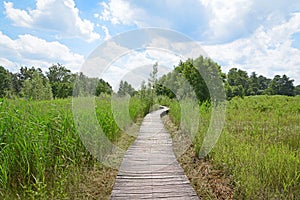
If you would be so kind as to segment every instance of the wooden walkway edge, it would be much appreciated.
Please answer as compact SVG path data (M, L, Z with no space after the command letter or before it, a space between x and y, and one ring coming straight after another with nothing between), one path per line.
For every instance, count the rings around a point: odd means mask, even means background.
M163 123L160 117L168 110L166 107L148 114L143 120L137 139L126 152L119 170L111 196L111 200L120 199L173 199L199 199L196 193L193 189L183 170L177 161L172 148L172 140Z

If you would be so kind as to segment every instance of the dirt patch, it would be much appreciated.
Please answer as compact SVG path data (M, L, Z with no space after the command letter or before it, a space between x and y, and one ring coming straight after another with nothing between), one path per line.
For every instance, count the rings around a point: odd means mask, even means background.
M212 164L209 160L201 159L197 158L193 146L188 137L183 134L178 127L173 124L168 115L163 117L164 124L169 131L172 137L173 141L173 148L178 161L184 170L191 183L191 184L197 193L198 197L204 199L233 199L233 188L230 184L230 177L226 176L224 171L217 169ZM179 145L187 145L183 148Z
M105 166L101 166L97 165L91 170L86 171L81 174L80 173L81 179L78 188L74 188L74 192L73 195L70 195L71 199L87 199L91 200L106 199L110 199L110 195L118 172L116 169L109 168Z

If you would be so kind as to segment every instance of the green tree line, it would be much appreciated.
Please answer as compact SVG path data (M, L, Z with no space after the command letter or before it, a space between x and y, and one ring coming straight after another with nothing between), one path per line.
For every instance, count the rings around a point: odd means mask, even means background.
M300 95L300 85L294 86L294 81L284 74L285 75L275 75L273 79L268 78L253 72L249 76L246 71L235 68L230 69L228 73L226 74L221 71L221 67L215 62L210 59L201 56L195 60L189 59L184 62L180 61L179 65L173 68L174 70L160 78L157 83L156 90L156 95L165 95L171 98L177 97L189 96L194 95L201 101L211 100L210 92L207 86L207 82L212 81L210 85L217 87L223 84L227 98L227 99L231 99L236 96L245 97L243 96L264 95L282 95L291 96ZM218 79L222 80L222 84L216 84ZM207 76L206 80L200 75Z
M235 96L239 96L241 97L245 96L262 95L282 95L291 96L300 95L300 85L295 87L293 83L294 81L284 74L285 75L275 75L273 79L267 78L261 75L259 75L253 72L248 76L247 72L237 68L233 68L229 70L226 79L226 83L225 87L227 96L229 99Z
M195 59L189 59L184 62L182 61L169 73L159 78L157 76L159 68L157 62L153 66L153 70L150 74L147 86L143 81L140 91L137 92L127 81L121 80L117 94L121 96L128 94L131 96L138 95L144 98L149 94L153 101L153 95L163 95L172 98L182 98L186 96L194 96L201 101L211 100L210 90L218 91L218 88L208 88L206 83L219 87L223 85L228 99L238 96L242 97L254 95L284 95L291 96L300 95L300 85L294 86L294 81L285 75L275 75L273 79L268 78L253 72L249 76L246 71L235 68L230 69L227 74L223 73L219 64L210 59L201 56ZM79 95L83 93L92 94L98 96L103 93L112 94L113 90L109 83L100 78L90 78L81 73L73 73L63 65L59 64L53 64L44 74L40 68L30 67L21 67L18 73L13 73L1 66L0 67L0 98L7 97L20 97L28 99L39 100L57 98L66 98L75 95ZM97 90L90 91L95 88Z
M24 67L20 68L19 72L13 73L1 66L0 67L0 98L6 97L11 98L18 97L35 100L46 100L56 98L65 98L69 97L73 95L79 95L79 92L85 91L85 92L99 96L102 93L112 94L112 87L107 82L102 79L94 78L90 78L86 76L82 73L73 73L68 69L64 66L60 64L55 64L48 68L48 69L44 74L40 68L30 67L32 68ZM94 91L90 91L92 87L97 89Z

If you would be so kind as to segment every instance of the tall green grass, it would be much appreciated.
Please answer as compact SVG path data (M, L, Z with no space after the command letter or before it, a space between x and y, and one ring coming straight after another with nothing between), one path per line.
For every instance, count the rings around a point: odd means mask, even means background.
M235 189L235 199L300 199L300 97L271 96L254 96L256 97L236 98L228 102L226 119L226 123L221 136L217 144L209 155L215 166L223 169L231 179ZM209 125L211 110L207 106L200 105L200 113L199 130L194 142L195 150L198 152ZM177 102L170 103L170 113L176 124L181 116L180 108Z
M72 99L68 99L47 101L28 101L20 99L16 100L0 99L0 199L15 199L19 198L24 199L68 199L73 198L74 189L78 183L78 176L82 171L93 167L97 161L84 146L78 134L73 117L72 108ZM110 97L104 97L100 98L96 98L96 115L97 119L108 139L114 142L118 140L121 135L121 130L114 118L114 114L111 108L111 101ZM129 101L129 111L132 118L129 122L132 123L140 116L144 116L147 106L143 104L139 98L135 97ZM127 118L121 118L119 120L123 120L126 127L130 126ZM123 99L118 99L118 104L122 104Z
M41 102L28 102L24 100L3 100L0 109L0 116L1 120L0 131L1 154L0 155L1 168L0 181L1 195L9 193L34 197L44 197L48 188L56 187L55 184L64 184L59 181L67 177L56 179L61 176L67 176L67 171L70 170L70 165L81 164L85 162L85 158L89 157L76 133L72 120L72 113L70 109L70 100L43 101ZM21 190L22 192L26 194L18 194Z

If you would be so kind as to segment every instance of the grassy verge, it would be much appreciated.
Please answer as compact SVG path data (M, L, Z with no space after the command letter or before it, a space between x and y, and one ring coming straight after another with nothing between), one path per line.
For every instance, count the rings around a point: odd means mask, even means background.
M101 165L86 149L77 133L72 111L72 103L71 99L56 100L50 101L37 101L13 100L1 99L0 105L0 199L77 199L82 198L86 199L105 198L109 195L117 172L113 169ZM112 112L110 98L106 97L96 98L96 117L107 137L112 142L116 144L125 150L134 139L134 134L124 134L123 127L119 127L114 117L117 114ZM121 117L117 119L122 122L127 129L132 126L132 123L141 117L147 112L145 108L148 107L138 98L132 98L129 103L129 111L132 121ZM116 101L122 108L125 104L122 99Z
M236 98L228 102L226 114L226 124L217 144L208 157L214 168L224 171L226 176L230 177L231 183L234 187L234 192L233 197L236 199L300 199L300 120L300 97L270 96L254 96L256 97ZM195 152L197 152L208 127L210 118L210 110L201 105L200 110L200 126L196 138L193 143ZM180 106L177 102L170 102L170 109L171 118L176 124L181 117Z
M199 198L204 199L233 199L233 190L230 184L230 180L228 176L226 176L224 170L216 169L209 160L198 159L196 155L195 148L188 141L189 140L178 126L174 124L170 118L167 114L163 119L165 125L171 135L173 142L173 149L178 161L184 170L186 175L189 179L192 186L196 192ZM182 152L182 147L186 151ZM187 141L187 142L183 143L183 141Z

